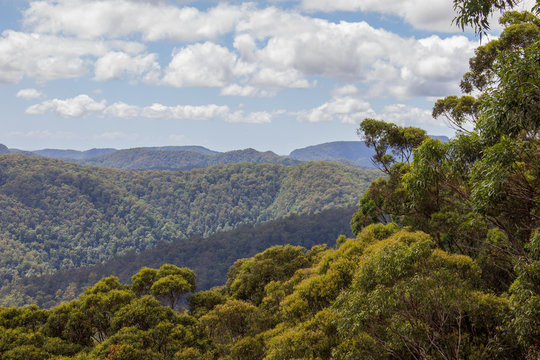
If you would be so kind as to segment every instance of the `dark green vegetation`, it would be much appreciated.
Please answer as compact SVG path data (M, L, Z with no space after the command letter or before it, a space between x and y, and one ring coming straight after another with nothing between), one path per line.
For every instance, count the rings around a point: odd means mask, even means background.
M137 148L133 149L121 150L112 153L97 157L79 161L80 164L86 165L99 166L129 170L149 170L153 169L162 170L189 170L197 168L205 168L213 165L239 163L243 162L260 163L268 163L288 165L296 165L300 161L277 155L272 152L260 152L253 149L247 149L214 154L197 150L165 150L142 148Z
M186 172L151 171L135 172L85 167L56 160L22 156L2 155L0 159L0 280L5 284L20 277L44 274L60 269L74 268L100 263L118 254L151 248L159 241L167 242L196 235L205 236L221 231L231 230L243 224L254 224L282 217L292 213L307 214L338 207L352 206L371 180L379 175L375 171L368 172L324 162L304 163L296 167L267 164L238 164L218 166Z
M480 47L471 61L471 72L466 74L461 87L480 96L442 98L435 106L434 117L444 116L461 131L447 144L428 137L421 129L407 128L372 119L362 121L359 132L376 152L372 159L389 175L372 182L351 222L355 238L338 237L335 249L319 245L309 249L289 245L272 247L250 258L237 260L230 268L225 286L189 295L189 311L173 309L179 298L194 289L194 274L188 269L165 264L157 268L142 268L127 286L114 277L102 279L77 299L46 311L35 307L0 309L0 353L3 359L224 359L407 359L540 359L540 40L540 18L530 13L508 12L501 19L506 27L500 38ZM514 1L454 0L461 14L457 19L485 29L484 16L493 9L512 5Z
M334 242L336 234L350 234L349 220L355 209L327 209L317 214L295 215L254 226L244 225L238 229L212 235L206 238L194 237L187 239L178 239L169 243L161 242L154 248L146 250L138 254L132 252L114 258L102 264L76 269L61 270L49 275L19 279L16 283L0 289L0 301L5 304L30 303L45 307L52 307L63 301L73 300L87 287L93 285L98 279L113 275L125 283L143 266L158 268L164 263L189 267L198 274L197 283L199 290L207 290L212 287L224 284L226 280L227 269L238 259L252 256L274 245L298 245L308 248L320 244L330 244Z

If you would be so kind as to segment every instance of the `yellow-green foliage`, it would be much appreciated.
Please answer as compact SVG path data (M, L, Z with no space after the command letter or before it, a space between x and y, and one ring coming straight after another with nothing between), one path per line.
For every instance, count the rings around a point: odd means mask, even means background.
M524 352L534 357L537 351L525 331L537 331L537 322L530 315L537 295L530 295L535 281L534 265L523 267L522 275L512 288L511 299L482 290L482 273L476 262L467 256L448 253L437 248L429 235L400 228L395 224L383 225L369 225L353 239L340 238L337 248L317 247L309 251L299 247L274 247L252 258L239 261L230 269L228 286L192 295L190 301L194 317L177 312L151 295L154 285L171 274L184 274L187 282L194 284L194 274L187 270L166 265L159 270L143 269L135 276L133 286L124 285L113 277L102 279L76 300L47 311L34 307L15 309L0 308L0 359L51 359L57 355L69 359L137 359L178 360L182 359L233 360L343 359L440 358L492 359L519 358ZM530 250L533 257L538 255L536 237Z

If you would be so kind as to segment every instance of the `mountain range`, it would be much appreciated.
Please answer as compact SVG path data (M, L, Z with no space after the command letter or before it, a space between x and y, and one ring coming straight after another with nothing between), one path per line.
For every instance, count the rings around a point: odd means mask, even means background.
M295 165L302 161L315 161L320 160L337 162L343 165L366 168L374 168L371 158L375 152L362 141L335 141L306 147L294 150L287 156L282 156L270 151L262 152L251 148L247 149L224 152L219 152L200 146L179 146L145 147L118 150L111 148L92 149L84 151L53 149L46 149L31 151L25 151L17 149L9 149L0 143L0 154L14 154L35 155L48 158L54 158L86 165L131 170L189 170L197 168L204 168L214 165L244 162ZM449 140L446 136L431 136L445 142Z

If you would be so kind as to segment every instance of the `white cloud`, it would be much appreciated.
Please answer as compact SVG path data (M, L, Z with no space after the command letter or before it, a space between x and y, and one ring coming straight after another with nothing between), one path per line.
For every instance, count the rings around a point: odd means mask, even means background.
M456 27L452 25L452 21L455 16L452 2L447 0L389 0L385 1L375 0L335 0L331 1L323 0L302 0L302 7L307 10L326 11L326 12L339 11L357 11L374 12L382 14L392 15L400 17L417 29L440 31L456 32Z
M87 95L83 94L73 98L65 99L66 100L54 99L45 101L39 104L32 105L26 109L26 113L29 114L36 115L43 114L48 111L51 111L63 117L67 117L72 118L81 117L89 113L101 111L105 109L106 104L105 100L98 102Z
M159 79L160 71L160 67L157 61L157 54L142 54L135 56L131 56L124 52L111 51L106 54L97 60L95 64L95 80L101 81L114 80L120 80L128 76L134 77L136 79L141 78L145 81L155 83Z
M103 56L112 49L122 49L128 52L142 51L144 47L137 43L118 41L107 42L103 41L90 41L32 33L25 33L9 30L5 30L0 37L0 83L18 83L24 76L43 81L65 78L77 78L86 75L92 62L92 57Z
M216 118L221 118L225 116L230 111L228 106L222 106L211 104L212 105L198 106L192 106L188 105L182 106L176 106L171 108L173 118L180 119L202 120L206 120Z
M406 98L412 96L441 96L459 92L458 84L461 77L468 69L468 60L473 54L476 44L461 36L455 36L443 39L437 36L432 36L424 39L417 40L399 48L386 59L377 59L370 70L366 74L366 82L371 85L370 93L380 95L388 95L400 98Z
M468 58L472 55L477 43L470 41L465 36L455 36L443 39L437 36L422 39L406 38L382 29L376 29L364 22L351 23L347 22L333 23L319 19L309 19L302 17L303 21L288 23L290 15L285 15L274 9L271 13L267 10L252 14L247 20L239 23L234 45L244 61L250 61L258 66L249 80L250 85L259 87L298 88L310 86L307 76L318 76L328 78L337 78L351 83L366 82L376 91L369 91L375 95L406 97L418 95L431 96L458 91L459 79L468 68ZM267 16L267 12L271 14L272 26L267 26ZM262 47L257 48L255 39L261 40L267 38L266 42L259 41ZM289 28L290 33L283 33L284 28Z
M141 112L140 108L137 106L127 104L123 102L116 102L104 109L104 115L114 118L121 118L128 119L135 118L139 116Z
M397 124L401 126L415 126L423 128L430 127L447 127L444 123L432 117L430 110L404 104L392 104L383 107L381 111L375 111L368 102L357 96L347 95L344 96L336 95L329 101L314 109L302 111L296 114L299 121L317 122L338 120L342 122L357 125L366 118L373 118Z
M151 119L168 119L191 120L204 120L219 119L233 123L254 123L259 124L271 122L274 114L266 112L255 112L247 113L242 110L233 111L228 106L212 104L195 106L191 105L185 105L169 106L157 103L142 108L137 106L131 105L121 102L117 102L104 109L104 115L115 118L125 118L127 119L139 117Z
M273 96L277 93L274 91L270 91L261 89L253 86L247 85L248 86L243 86L236 84L232 84L221 89L220 95L225 96L232 96L255 97L268 97Z
M228 116L224 119L228 122L233 123L245 123L258 124L271 123L273 116L270 112L254 112L246 114L242 111L236 111L226 115Z
M124 118L128 119L133 118L140 117L152 119L175 119L198 120L207 120L217 118L225 118L230 112L229 107L212 104L197 106L187 105L167 106L162 104L156 103L146 107L139 107L134 105L130 105L122 102L118 102L109 106L103 111L104 115L115 118Z
M433 118L430 110L420 108L413 106L402 104L393 104L384 107L380 113L376 115L377 118L385 121L394 123L403 126L415 126L423 128L427 126L432 126L445 127L446 125L442 122Z
M369 103L359 98L348 96L343 97L335 97L330 101L318 107L308 111L303 111L298 114L299 121L320 122L332 121L337 119L344 123L350 123L355 124L367 117L372 117L375 113Z
M22 89L17 92L16 97L19 98L25 99L27 100L38 99L44 96L43 92L40 91L36 89L30 88L26 88L28 89Z
M331 93L335 96L354 95L358 93L359 91L357 87L354 85L350 84L334 89Z
M477 44L462 36L443 38L433 36L423 39L405 38L386 30L374 28L365 22L332 22L307 16L293 10L285 10L274 7L258 8L253 3L237 5L218 5L205 10L198 10L193 7L179 7L167 1L89 0L45 0L32 2L24 14L27 28L42 35L6 31L0 38L0 83L14 83L26 76L42 81L85 76L93 67L95 81L107 81L115 79L181 87L218 87L222 96L268 97L285 88L305 89L315 87L317 78L336 79L350 87L334 90L335 95L354 95L354 84L366 84L370 96L396 97L401 100L411 96L440 96L459 91L458 83ZM376 0L357 1L341 0L331 1L304 0L302 6L306 9L329 11L340 10L391 12L401 16L409 16L410 8L418 7L417 15L425 23L436 18L442 3L437 0L430 6L422 0L390 0L397 10L388 10L388 4ZM124 42L114 39L125 36L132 38L135 33L148 41L167 39L190 42L174 50L168 64L161 70L157 54L145 52L144 45L134 42ZM227 33L233 36L232 48L225 47L227 40L219 38ZM86 39L60 37L73 34Z
M234 80L236 74L242 74L241 65L237 61L236 55L224 47L210 42L206 42L202 44L195 44L187 46L177 51L174 55L172 60L166 69L163 81L168 84L179 87L188 86L196 86L219 87L226 85L228 82Z
M206 11L201 11L194 7L179 7L162 2L133 1L119 0L98 1L78 0L60 0L56 1L33 1L24 13L24 25L36 32L57 34L62 33L89 39L111 38L139 34L144 41L156 41L166 39L176 41L194 41L214 39L231 31L238 20L249 5L241 6L233 6L225 4L220 4Z

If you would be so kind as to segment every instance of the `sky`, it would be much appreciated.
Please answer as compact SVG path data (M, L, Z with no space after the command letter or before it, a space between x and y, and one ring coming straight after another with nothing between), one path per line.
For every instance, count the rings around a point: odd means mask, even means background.
M270 0L266 1L98 0L0 0L0 142L11 148L30 150L49 148L81 150L106 147L119 148L174 145L200 145L219 151L253 148L285 155L294 149L326 142L359 140L356 131L360 122L367 117L425 129L429 134L452 136L454 132L443 121L431 118L431 110L437 98L459 94L459 81L468 68L468 62L479 42L472 32L463 32L451 24L454 17L452 0Z

